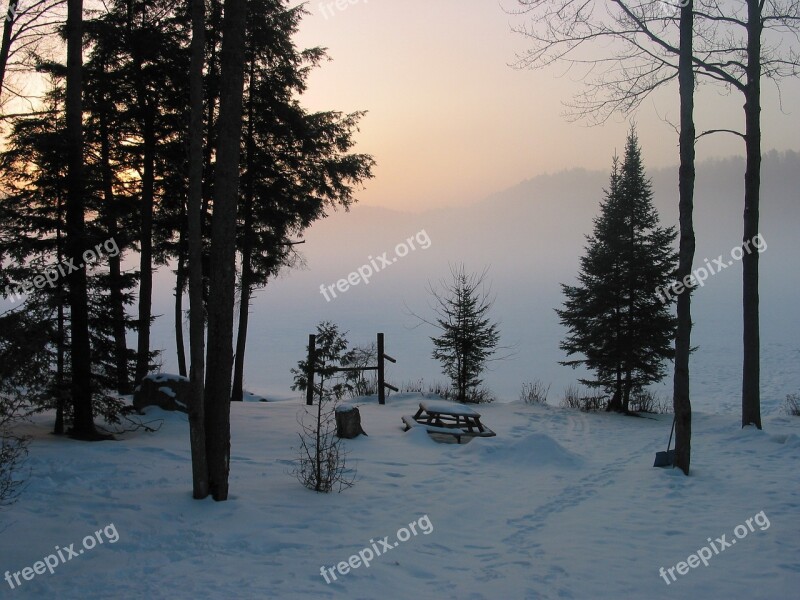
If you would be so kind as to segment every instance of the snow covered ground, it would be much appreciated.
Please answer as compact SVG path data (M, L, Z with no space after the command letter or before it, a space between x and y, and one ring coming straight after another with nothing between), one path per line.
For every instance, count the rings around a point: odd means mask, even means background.
M774 414L765 419L765 431L741 430L736 414L694 414L693 475L687 479L674 470L652 468L655 451L665 449L671 416L644 418L579 413L560 408L498 403L477 408L497 436L460 445L435 443L422 430L401 431L401 415L414 413L421 395L392 395L385 407L363 398L362 423L369 436L345 441L351 465L358 469L356 485L340 494L322 495L306 490L289 474L297 441L299 400L233 405L232 413L231 499L223 503L191 500L187 416L149 408L145 420L164 420L159 432L126 434L118 441L89 444L50 436L51 417L44 416L23 429L34 437L27 466L31 478L18 503L0 512L0 576L8 571L12 584L1 580L2 598L222 598L477 599L570 598L580 599L737 598L790 599L800 595L800 419Z

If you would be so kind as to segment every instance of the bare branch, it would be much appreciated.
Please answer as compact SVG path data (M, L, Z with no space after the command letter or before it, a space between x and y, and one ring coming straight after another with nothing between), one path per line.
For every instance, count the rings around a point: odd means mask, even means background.
M745 135L738 131L727 129L714 129L712 130L708 130L696 135L695 140L698 140L703 137L709 135L717 133L727 133L735 135L745 140Z

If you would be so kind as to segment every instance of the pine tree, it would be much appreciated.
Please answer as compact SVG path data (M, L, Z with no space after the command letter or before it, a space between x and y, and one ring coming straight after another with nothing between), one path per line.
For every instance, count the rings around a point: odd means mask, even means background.
M350 354L348 350L347 332L340 332L337 324L325 321L317 326L314 359L314 373L318 378L318 385L314 385L313 393L317 398L316 408L305 407L298 415L300 446L298 450L299 456L293 473L304 486L315 491L327 493L335 489L339 491L352 485L355 475L346 465L346 453L337 434L336 423L336 407L346 392L352 391L347 375L339 371L340 366L346 363ZM308 360L300 360L296 369L290 370L295 377L292 389L305 391L308 384Z
M561 285L565 296L564 308L555 310L570 333L559 346L569 355L584 355L561 363L574 367L584 365L594 372L595 378L580 382L613 394L607 409L627 412L632 393L663 378L665 374L664 360L675 356L671 343L675 333L675 320L670 311L670 303L656 294L656 290L669 283L674 272L676 255L672 247L676 234L674 228L662 228L652 201L651 183L646 176L636 132L632 127L627 139L624 159L621 164L614 158L609 186L583 256L577 285Z
M441 362L444 375L449 377L458 402L478 402L483 400L479 388L482 382L480 375L484 371L487 361L495 352L499 342L498 325L489 319L488 313L493 303L484 287L486 271L480 274L467 274L464 265L451 269L452 281L443 285L444 292L432 291L436 305L436 319L434 325L441 331L441 335L431 338L434 345L433 358Z
M356 186L372 176L373 157L350 152L355 143L354 136L363 113L309 112L296 99L305 91L307 77L326 55L321 48L300 49L291 41L305 12L304 7L286 8L282 4L254 3L249 8L247 48L248 64L245 91L244 133L237 241L241 267L239 281L239 317L233 377L232 400L239 401L243 395L243 382L250 300L257 289L265 286L281 269L293 266L297 259L292 238L299 237L314 221L326 217L328 208L349 207L355 200Z

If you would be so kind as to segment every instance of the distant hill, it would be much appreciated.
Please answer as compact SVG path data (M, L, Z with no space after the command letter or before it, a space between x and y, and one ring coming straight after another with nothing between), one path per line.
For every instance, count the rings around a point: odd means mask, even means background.
M288 371L302 355L307 336L317 322L329 318L351 332L351 342L370 342L378 330L387 333L387 351L400 360L393 370L394 383L415 379L443 379L431 357L430 330L419 326L407 311L428 314L427 284L448 276L448 263L464 262L471 271L490 267L489 276L497 299L494 314L501 321L504 343L516 345L516 358L496 364L485 380L504 399L516 399L522 382L537 377L553 383L552 398L579 374L556 364L564 358L557 346L564 334L553 310L561 301L560 283L572 282L608 179L608 172L573 170L531 178L469 206L414 213L357 205L348 213L338 212L312 227L301 249L307 261L307 270L289 272L258 293L253 304L246 377L255 391L285 392L291 380ZM791 391L800 391L800 285L798 229L800 222L800 153L770 153L764 156L761 230L768 245L761 262L763 366L764 397L776 403ZM710 279L696 295L694 343L700 346L694 360L693 384L709 406L738 406L741 355L741 266L736 264ZM738 158L702 162L698 165L695 218L697 238L696 267L722 254L727 257L733 247L741 243L744 163ZM383 253L393 258L396 245L424 230L430 240L430 248L414 250L373 275L368 285L359 284L326 303L319 285L333 285ZM677 168L650 171L656 203L665 224L677 224ZM172 275L162 268L160 276L161 314L171 315ZM162 317L156 325L166 341L165 367L174 362L171 323Z

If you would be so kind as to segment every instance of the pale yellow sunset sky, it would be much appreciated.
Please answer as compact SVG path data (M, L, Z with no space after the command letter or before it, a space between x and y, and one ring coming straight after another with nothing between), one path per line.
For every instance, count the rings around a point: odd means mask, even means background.
M360 203L404 210L412 210L474 202L533 176L575 167L607 169L615 149L622 149L628 121L618 116L597 128L567 121L563 104L583 88L580 80L558 67L537 71L519 71L508 66L529 42L510 29L525 22L503 10L515 7L515 0L340 0L341 11L329 0L310 0L297 42L302 46L326 46L332 59L313 73L303 104L314 110L370 111L362 122L357 151L373 154L378 163L374 178L358 196ZM678 122L677 85L671 85L644 103L635 115L646 163L650 169L677 165L677 134L667 121ZM764 150L800 150L800 83L793 81L782 86L782 113L774 85L764 82ZM741 94L726 94L712 86L700 86L696 118L698 130L724 127L742 128ZM742 141L730 135L716 135L698 142L698 159L744 154Z

